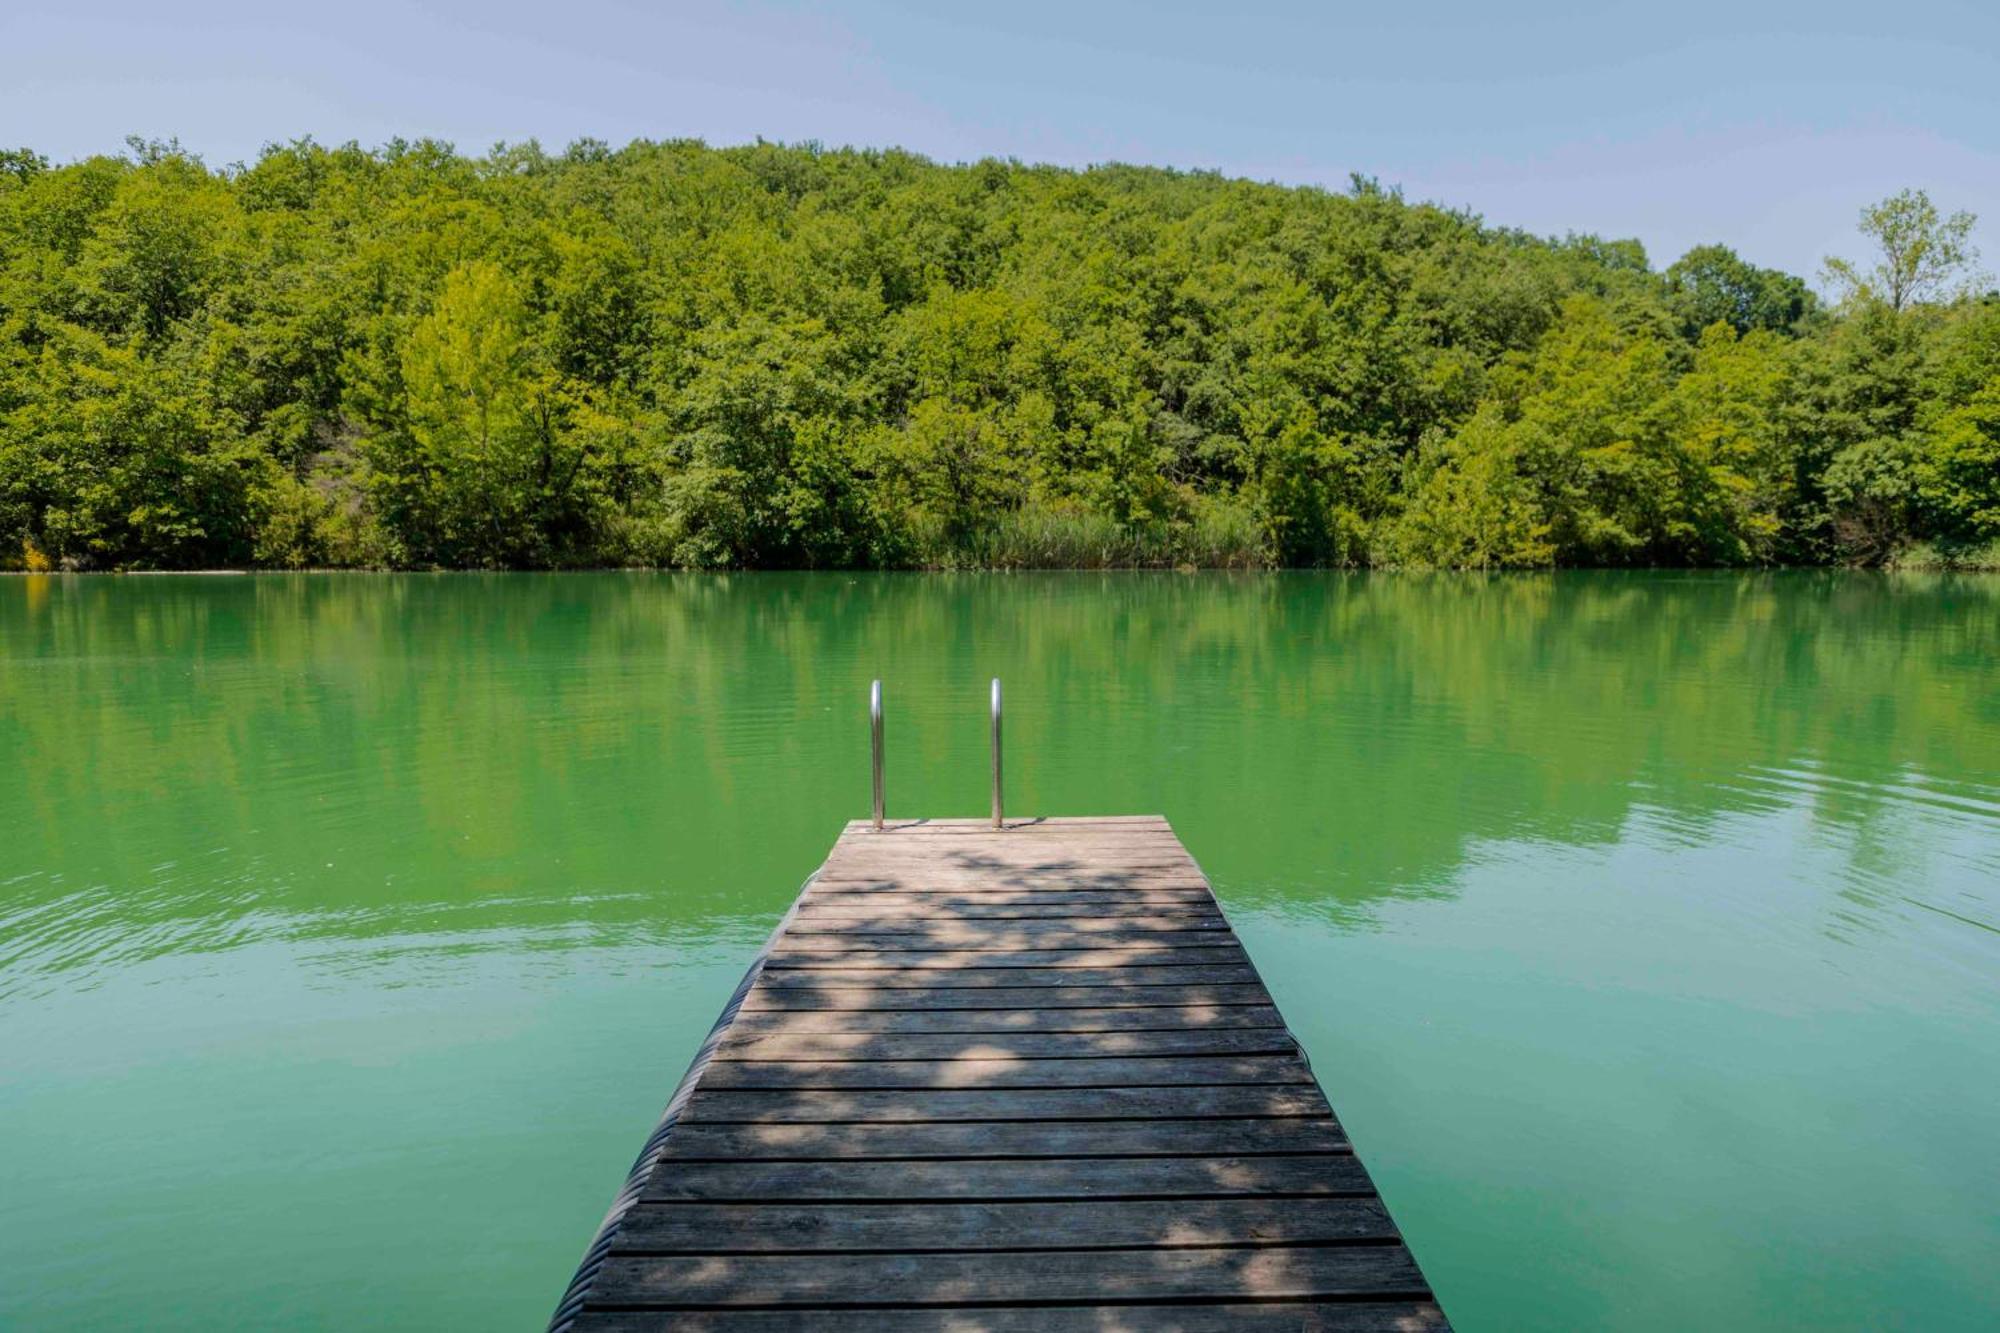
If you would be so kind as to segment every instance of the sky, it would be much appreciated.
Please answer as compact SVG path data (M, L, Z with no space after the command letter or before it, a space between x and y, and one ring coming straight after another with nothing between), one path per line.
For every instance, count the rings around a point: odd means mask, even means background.
M1355 172L1510 227L1639 238L1659 268L1694 245L1722 241L1755 262L1813 277L1826 255L1864 253L1853 226L1863 205L1906 187L1925 188L1943 211L1975 211L1989 269L2000 261L2000 3L1614 3L1232 3L873 3L643 4L622 0L361 0L293 7L280 0L107 0L59 5L11 0L0 12L0 143L31 147L58 161L121 149L126 135L177 139L215 165L254 160L261 146L309 135L322 143L436 137L477 153L499 141L660 138L900 146L949 162L992 156L1076 166L1118 160L1341 188Z

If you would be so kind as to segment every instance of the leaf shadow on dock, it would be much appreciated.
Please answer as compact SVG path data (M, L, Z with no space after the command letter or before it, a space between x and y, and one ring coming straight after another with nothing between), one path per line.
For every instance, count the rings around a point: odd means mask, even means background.
M876 833L851 826L767 946L678 1096L558 1319L558 1328L1185 1329L1433 1330L1447 1327L1428 1284L1201 872L1160 819L1050 822L997 834L966 821Z

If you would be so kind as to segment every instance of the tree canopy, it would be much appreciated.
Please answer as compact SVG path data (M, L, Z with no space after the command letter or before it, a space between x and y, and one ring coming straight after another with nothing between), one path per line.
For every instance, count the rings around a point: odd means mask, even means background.
M21 567L729 567L1139 564L1507 566L1875 561L1920 542L1966 551L2000 539L2000 302L1971 290L1970 220L1905 193L1864 216L1879 265L1830 264L1844 299L1828 308L1803 281L1704 245L1657 273L1635 241L1527 236L1358 178L1342 193L1119 165L1078 171L994 161L948 167L903 152L681 142L504 146L475 158L436 142L270 146L255 163L215 170L170 142L133 141L126 153L55 166L29 149L0 153L0 563Z

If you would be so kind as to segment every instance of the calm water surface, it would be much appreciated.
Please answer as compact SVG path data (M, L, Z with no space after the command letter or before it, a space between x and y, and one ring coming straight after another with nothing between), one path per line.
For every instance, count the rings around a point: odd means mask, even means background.
M867 791L865 683L888 680L891 813L973 814L983 807L985 679L1007 681L1012 805L1025 812L1165 812L1206 868L1461 1329L1994 1328L2000 1296L2000 581L1815 575L1460 578L1297 576L613 576L0 579L0 1327L539 1327L644 1135L747 960Z

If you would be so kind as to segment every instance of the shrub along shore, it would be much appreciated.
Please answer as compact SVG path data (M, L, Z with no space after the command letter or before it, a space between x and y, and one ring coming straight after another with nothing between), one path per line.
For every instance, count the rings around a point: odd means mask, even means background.
M1636 241L1533 237L1357 179L1345 193L1122 165L1079 171L992 161L952 167L900 152L686 142L504 146L474 158L435 142L272 146L253 164L214 168L168 143L132 141L126 153L56 166L29 150L0 153L0 568L1109 567L2000 564L2000 301L1977 274L1968 219L1909 192L1865 211L1853 262L1830 262L1826 300L1802 280L1705 245L1656 271Z

